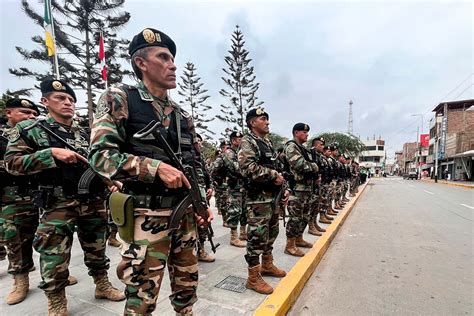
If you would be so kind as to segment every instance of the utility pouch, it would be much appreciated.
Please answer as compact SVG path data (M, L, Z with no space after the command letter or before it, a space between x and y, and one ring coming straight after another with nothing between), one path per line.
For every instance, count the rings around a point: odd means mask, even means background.
M118 226L118 232L120 236L125 242L130 243L134 243L134 215L133 196L126 194L118 192L114 192L109 195L108 203L110 210L111 215L113 222Z
M53 187L41 187L37 190L33 190L33 205L38 208L47 209L51 208L51 207L56 200L54 196Z

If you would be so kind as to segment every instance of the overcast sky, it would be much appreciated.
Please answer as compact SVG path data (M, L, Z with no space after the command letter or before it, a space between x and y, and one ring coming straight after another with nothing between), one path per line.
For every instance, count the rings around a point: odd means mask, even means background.
M231 45L230 37L237 23L241 28L260 86L257 96L265 102L264 106L270 114L271 130L289 138L294 122L304 122L310 125L312 135L325 131L345 132L348 128L348 102L352 98L354 133L363 139L381 136L386 142L389 157L407 141L415 141L417 126L421 126L421 119L411 114L423 114L424 124L423 131L427 132L431 111L440 101L474 98L473 80L473 22L474 8L470 1L455 2L361 1L339 2L295 1L222 1L215 2L179 1L128 0L123 8L132 15L130 22L119 34L129 39L146 27L153 27L161 30L173 38L177 45L177 74L182 74L184 64L189 60L196 65L198 74L210 95L209 104L213 106L212 116L218 113L220 104L224 101L217 92L224 87L222 69L225 65L224 58ZM32 48L31 36L45 33L21 12L19 0L1 0L1 73L0 91L34 86L35 82L14 77L8 73L8 67L33 66L31 62L23 61L14 46ZM219 133L226 125L212 121L211 126ZM36 0L29 1L41 14L43 6ZM81 93L77 104L83 105L86 99ZM180 100L176 90L171 95L176 100ZM39 93L33 97L38 102Z

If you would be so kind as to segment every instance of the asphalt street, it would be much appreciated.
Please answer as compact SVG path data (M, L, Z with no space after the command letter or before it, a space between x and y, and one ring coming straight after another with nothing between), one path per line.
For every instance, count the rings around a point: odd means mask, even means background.
M473 285L473 232L474 190L413 180L404 180L398 178L373 179L362 195L288 315L473 315L474 290Z

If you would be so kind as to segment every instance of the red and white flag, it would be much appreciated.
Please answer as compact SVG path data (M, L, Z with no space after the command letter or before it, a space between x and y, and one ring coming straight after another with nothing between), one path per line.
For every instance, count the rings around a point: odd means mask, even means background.
M101 69L102 74L102 78L106 83L107 81L107 68L105 60L105 56L104 43L102 32L100 33L99 44L99 62L100 60L102 71Z

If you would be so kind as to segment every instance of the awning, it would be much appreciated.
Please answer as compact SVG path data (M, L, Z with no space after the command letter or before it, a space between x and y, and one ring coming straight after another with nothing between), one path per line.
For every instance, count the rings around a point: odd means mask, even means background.
M468 150L470 151L465 151L465 152L454 155L451 157L465 157L474 156L474 150Z

